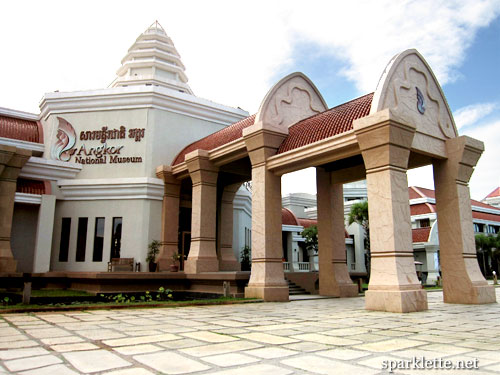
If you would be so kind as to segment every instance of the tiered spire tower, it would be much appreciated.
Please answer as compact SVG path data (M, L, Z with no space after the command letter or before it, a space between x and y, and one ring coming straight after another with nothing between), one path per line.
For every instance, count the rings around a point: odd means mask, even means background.
M187 83L188 79L184 71L185 68L175 47L172 41L158 21L155 21L148 29L139 36L133 45L129 48L128 52L121 62L122 66L117 70L117 77L110 86L115 87L137 85L150 85L161 86L187 93L194 94Z

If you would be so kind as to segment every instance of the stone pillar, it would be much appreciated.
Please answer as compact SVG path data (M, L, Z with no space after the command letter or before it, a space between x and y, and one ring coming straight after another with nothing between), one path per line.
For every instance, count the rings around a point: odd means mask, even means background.
M160 271L168 271L170 266L174 264L172 256L179 251L178 241L179 237L179 215L180 199L181 181L174 177L170 166L163 165L156 168L156 176L164 181L164 192L162 204L161 237L161 245L160 252L157 259Z
M394 312L405 312L422 311L427 309L427 296L417 277L414 263L407 178L406 173L411 146L415 131L415 127L403 123L397 120L388 108L354 122L355 133L366 166L370 224L371 273L368 291L366 293L366 309Z
M215 272L219 270L219 263L216 251L216 231L217 189L218 168L209 160L208 152L204 150L196 150L187 154L185 158L192 182L192 212L191 235L191 245L188 258L185 263L184 269L185 273Z
M14 258L11 248L11 233L17 178L22 168L31 155L31 151L16 148L10 146L0 145L0 272L15 272L17 267L17 262Z
M245 298L261 298L267 301L289 301L288 285L284 278L282 259L283 250L282 245L281 186L281 176L277 176L266 169L266 162L269 157L275 154L285 135L279 132L267 129L254 129L246 128L244 132L244 138L252 165L252 265L250 281L245 290Z
M241 184L233 184L224 187L220 203L220 210L218 231L219 229L218 238L219 271L240 271L241 267L239 261L236 259L233 248L233 203L234 197Z
M319 273L319 294L325 296L352 297L358 295L358 288L351 280L347 267L345 240L343 193L343 185L332 183L331 178L331 174L320 167L316 167L317 194L318 241Z
M53 195L47 195L45 194L41 196L41 203L39 208L38 217L36 239L36 243L33 262L33 272L36 273L48 272L50 269L50 264L52 241L54 222L54 218L56 201L56 197Z
M488 285L481 272L477 261L473 228L469 188L468 183L474 168L484 148L483 143L466 136L449 139L446 142L447 160L437 160L433 163L439 236L441 268L443 279L443 286L444 302L449 303L479 304L486 303L492 303L496 301L494 288Z
M435 245L426 245L425 248L426 258L427 270L428 274L427 279L427 285L436 284L439 276L439 270L437 260L437 251L439 250L439 246Z

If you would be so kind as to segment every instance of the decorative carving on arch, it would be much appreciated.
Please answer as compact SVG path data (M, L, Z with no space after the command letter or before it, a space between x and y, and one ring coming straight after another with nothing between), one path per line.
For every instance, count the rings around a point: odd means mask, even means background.
M303 119L322 112L328 109L324 99L310 79L306 77L303 73L297 72L285 77L272 87L263 100L257 114L254 126L262 128L273 129L283 133L287 133L290 126Z
M390 108L397 113L400 118L417 127L417 131L443 140L456 137L458 133L448 104L442 90L435 76L427 63L417 50L411 49L398 54L389 62L380 79L374 97L370 113L373 114L385 108Z

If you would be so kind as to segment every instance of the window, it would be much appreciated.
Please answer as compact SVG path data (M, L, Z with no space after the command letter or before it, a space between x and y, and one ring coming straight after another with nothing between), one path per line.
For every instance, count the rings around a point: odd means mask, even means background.
M484 232L484 224L473 223L474 227L474 232L480 232L480 233Z
M430 219L428 218L424 219L419 220L420 224L420 228L430 227Z
M69 244L70 238L71 222L71 218L62 218L61 235L60 243L59 262L67 262L68 260Z
M122 227L122 217L114 217L113 220L112 234L111 243L111 258L120 258L121 243Z
M102 262L104 237L105 218L99 217L95 219L95 230L94 234L93 253L93 262Z
M247 247L251 247L251 229L247 227L245 227L245 246Z
M88 218L79 218L78 221L77 242L76 255L76 262L84 262L85 260L87 230L88 222Z

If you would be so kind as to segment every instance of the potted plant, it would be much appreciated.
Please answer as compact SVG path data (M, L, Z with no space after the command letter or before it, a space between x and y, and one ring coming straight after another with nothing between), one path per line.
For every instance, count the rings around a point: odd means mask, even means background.
M179 253L174 253L172 256L173 263L170 266L171 273L172 272L178 272L179 269L178 262L181 256Z
M157 268L156 257L159 253L161 244L158 240L153 240L148 246L148 253L146 258L146 262L148 262L149 266L149 271L151 272L155 272Z

